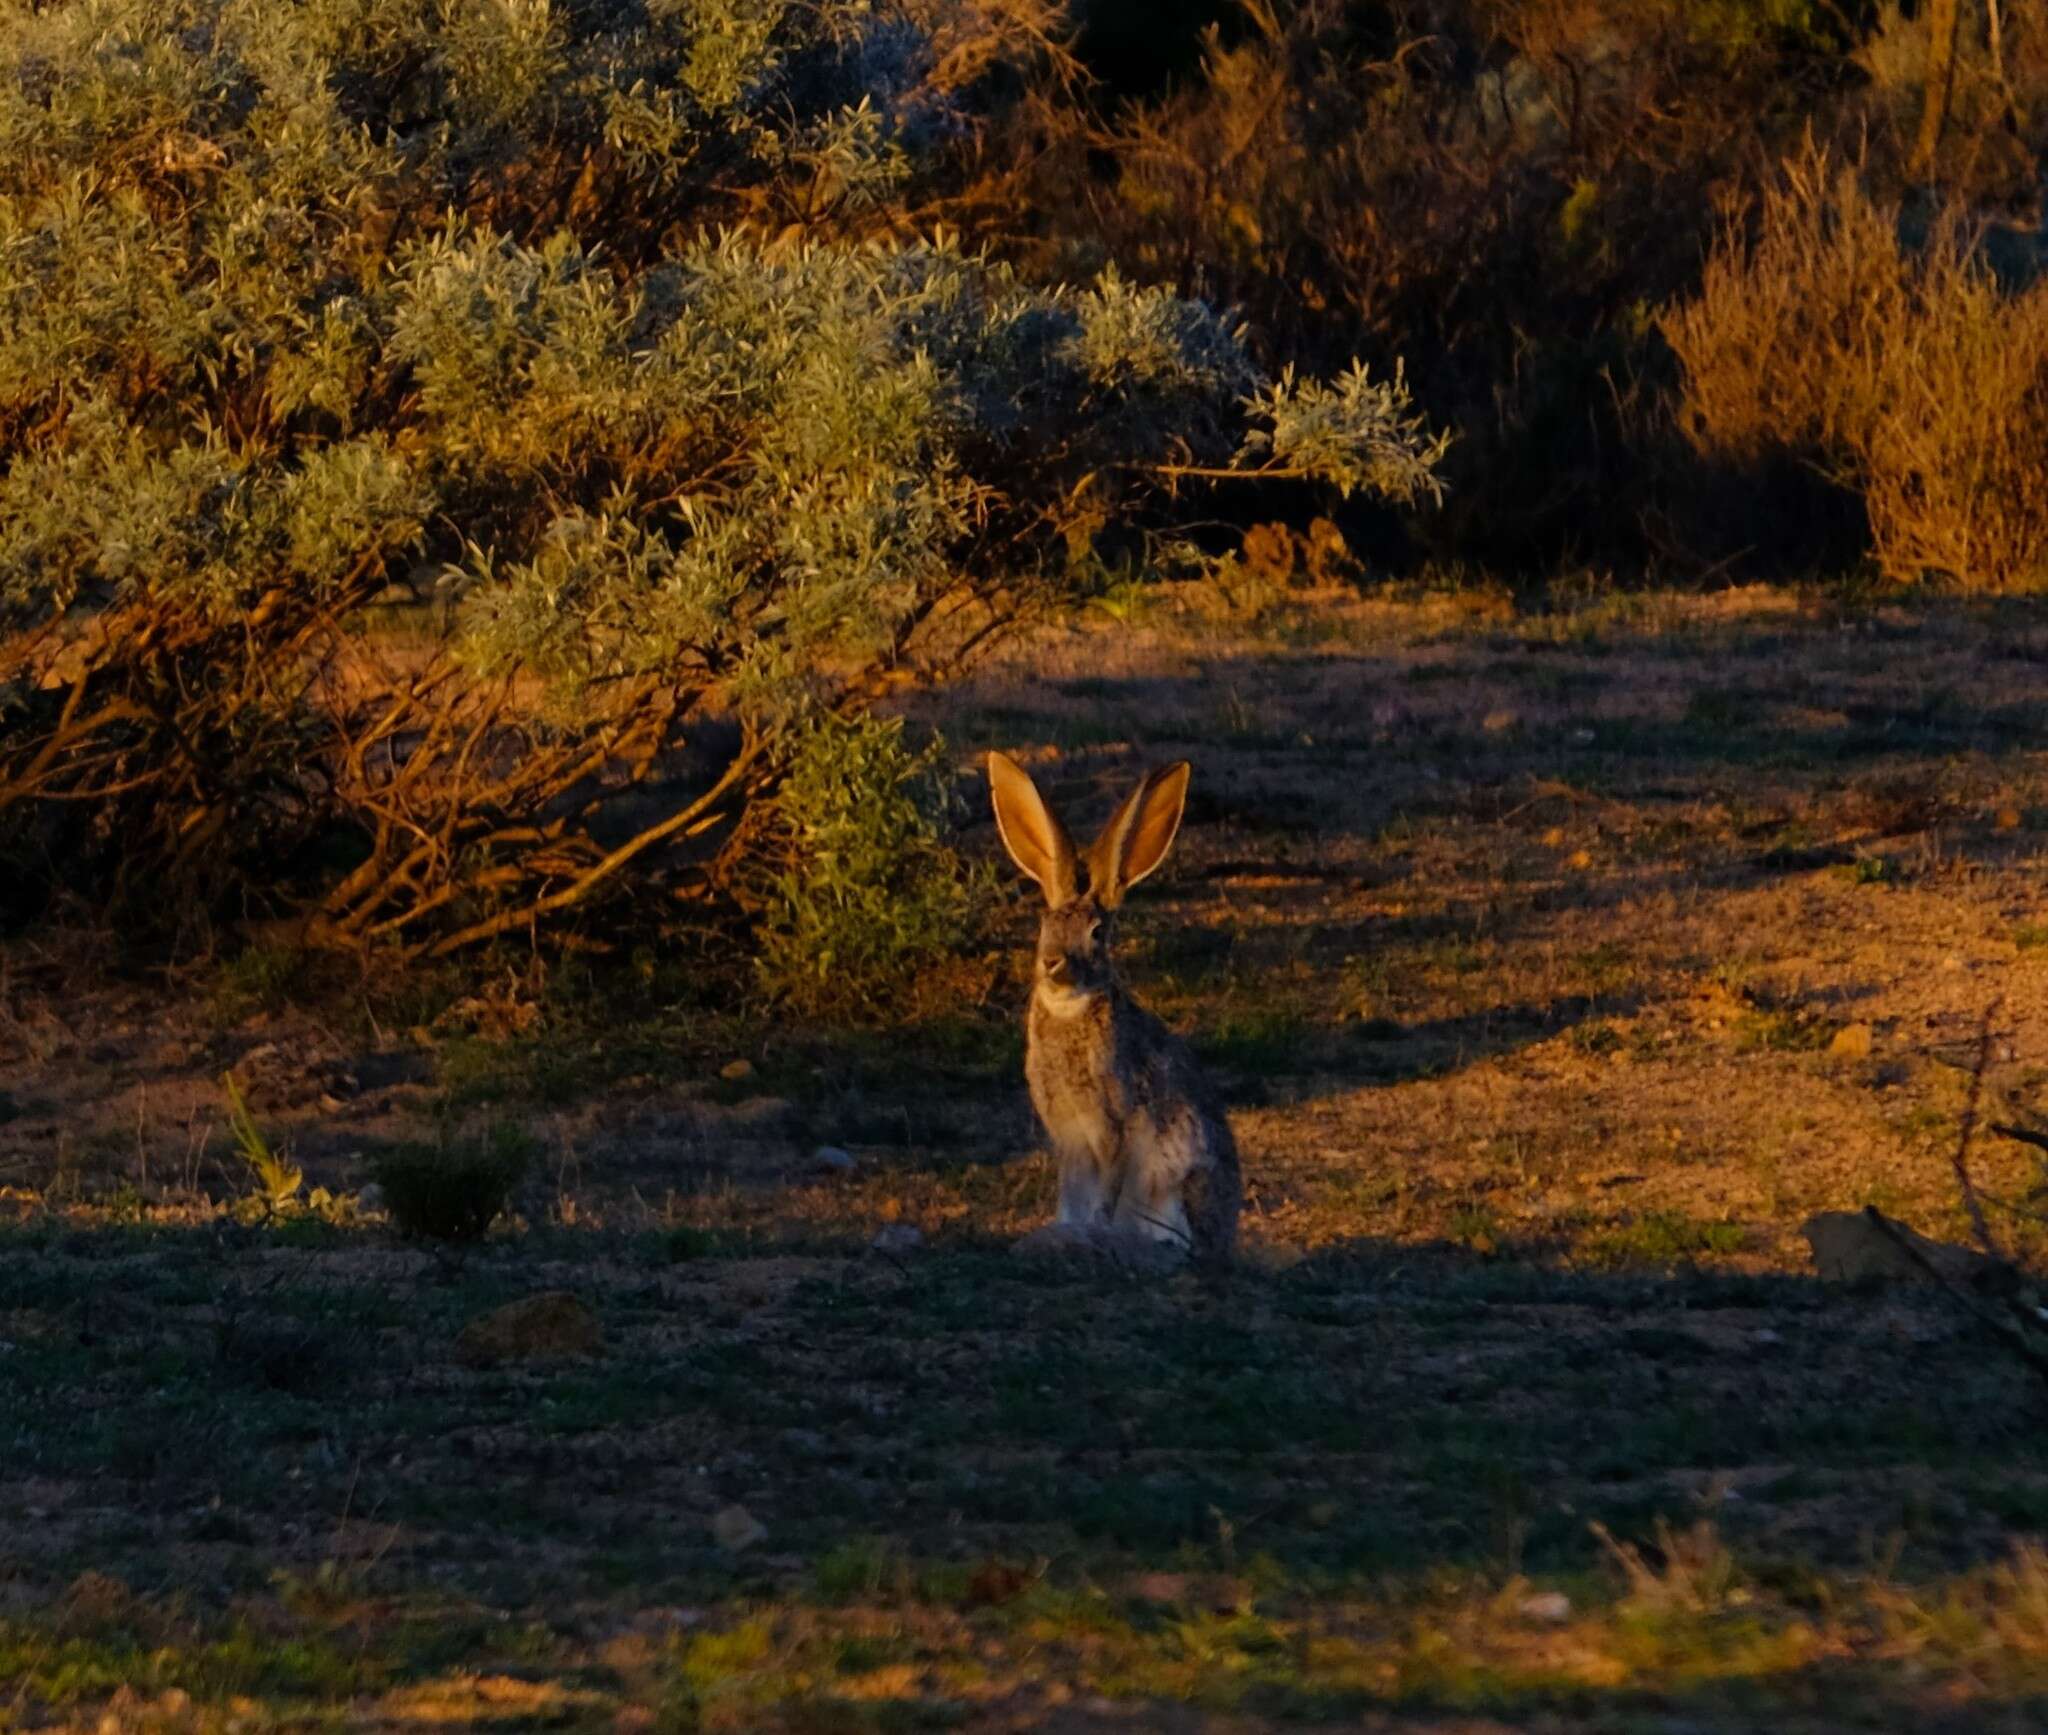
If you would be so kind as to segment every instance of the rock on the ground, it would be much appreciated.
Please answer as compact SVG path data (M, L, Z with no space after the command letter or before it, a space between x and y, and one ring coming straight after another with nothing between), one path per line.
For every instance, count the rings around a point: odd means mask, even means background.
M1851 1283L1876 1279L1931 1280L1933 1274L1966 1282L1996 1267L1998 1262L1971 1248L1934 1241L1871 1208L1861 1212L1820 1212L1802 1225L1801 1232L1809 1243L1818 1275L1825 1280Z
M1570 1619L1572 1612L1572 1602L1565 1593L1558 1591L1533 1593L1521 1602L1520 1611L1525 1619L1542 1624L1562 1624Z
M457 1357L470 1366L489 1366L507 1362L543 1360L598 1353L603 1344L599 1322L590 1308L568 1292L550 1291L523 1298L475 1318L462 1329L456 1344Z
M827 1145L816 1148L812 1157L812 1166L820 1172L838 1174L851 1173L857 1168L857 1161L851 1152L842 1147Z
M731 1504L720 1509L710 1520L710 1529L717 1546L729 1553L740 1553L766 1539L767 1529L743 1505Z
M921 1230L910 1224L896 1223L886 1225L876 1232L870 1243L871 1248L880 1253L894 1255L913 1251L923 1246L925 1238Z
M1872 1052L1873 1038L1869 1024L1856 1023L1842 1027L1835 1035L1830 1043L1829 1052L1836 1057L1852 1059L1867 1059Z

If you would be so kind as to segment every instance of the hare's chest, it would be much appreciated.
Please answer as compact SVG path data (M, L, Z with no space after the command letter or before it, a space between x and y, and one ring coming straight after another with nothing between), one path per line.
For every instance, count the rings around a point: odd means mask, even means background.
M1064 1014L1034 1003L1028 1026L1026 1073L1033 1105L1051 1143L1061 1151L1086 1150L1105 1163L1116 1151L1125 1107L1121 1082L1114 1064L1107 1007L1099 1004Z

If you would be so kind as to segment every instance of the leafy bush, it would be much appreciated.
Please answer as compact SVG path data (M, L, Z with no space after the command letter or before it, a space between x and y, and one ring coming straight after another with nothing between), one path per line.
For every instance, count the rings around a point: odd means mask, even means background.
M1918 250L1901 244L1897 213L1874 202L1854 175L1811 153L1794 161L1762 201L1753 235L1731 227L1709 263L1698 295L1669 312L1663 327L1683 369L1682 426L1700 452L1739 465L1783 454L1809 459L1865 501L1875 557L1890 578L1911 582L1933 574L1976 592L2035 590L2048 583L2048 500L2038 483L2048 464L2048 279L2014 290L2000 284L1958 215L1945 216Z
M1462 435L1449 473L1463 485L1427 529L1440 554L1539 572L1565 557L1641 555L1637 508L1655 501L1671 446L1654 405L1663 363L1647 311L1693 285L1720 194L1813 122L1854 124L1853 9L1801 0L1446 0L1375 7L1285 0L1248 6L1209 37L1198 69L1084 130L1048 126L1029 205L1049 211L1034 267L1050 275L1109 257L1138 279L1244 306L1277 363L1334 373L1351 353L1406 358L1419 402Z
M1064 533L1134 497L1218 476L1316 477L1411 498L1433 492L1440 448L1414 419L1401 381L1267 379L1238 330L1200 303L1105 275L1083 290L1041 290L958 244L880 238L967 109L974 67L991 76L1037 38L996 7L978 59L947 7L669 0L645 10L371 0L83 0L0 14L0 752L0 823L27 833L41 882L154 917L185 895L299 913L311 942L436 954L559 918L632 879L691 911L727 907L777 828L752 819L821 719L855 715L901 669L949 670L1017 610L1059 594Z
M443 1242L468 1242L480 1239L507 1208L532 1159L531 1141L515 1129L499 1127L480 1140L456 1140L433 1145L405 1145L377 1157L372 1172L394 1223L407 1236Z
M1051 99L1021 112L1034 129L1014 201L1034 215L1014 247L1039 276L1074 275L1110 258L1134 277L1243 306L1273 363L1332 373L1353 353L1406 359L1418 401L1436 421L1460 428L1450 509L1419 526L1432 555L1548 580L1564 561L1633 570L1668 559L1718 571L1731 547L1753 543L1759 572L1780 576L1820 529L1839 557L1838 500L1821 489L1786 490L1788 506L1827 508L1814 522L1752 497L1732 541L1716 474L1670 430L1671 359L1654 312L1693 293L1723 210L1755 191L1806 135L1859 157L1881 199L1916 199L1928 181L2003 228L2001 252L2040 257L2039 170L2048 148L2048 14L2038 7L1965 5L1958 60L1929 56L1934 21L1959 7L1860 0L1252 0L1238 6L1083 0L1081 45L1113 87L1082 125ZM1949 119L1930 164L1916 143L1931 91L1947 91ZM1352 511L1343 526L1388 536L1383 515Z
M917 751L905 743L899 722L866 719L816 726L804 734L774 805L787 833L791 863L772 879L758 968L768 990L802 1012L845 1012L873 1003L924 961L954 950L968 938L991 889L985 873L966 868L944 842L957 798L937 741Z

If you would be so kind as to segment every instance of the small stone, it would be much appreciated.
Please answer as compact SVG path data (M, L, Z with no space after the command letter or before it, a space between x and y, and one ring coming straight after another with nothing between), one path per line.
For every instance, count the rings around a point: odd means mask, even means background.
M851 1152L842 1147L828 1145L818 1147L813 1153L812 1166L823 1173L842 1174L853 1172L857 1166L857 1161Z
M1570 1619L1573 1611L1570 1598L1562 1591L1539 1592L1525 1598L1521 1604L1521 1613L1526 1620L1545 1624L1562 1624Z
M372 1181L359 1190L355 1198L356 1208L359 1213L365 1215L381 1214L387 1210L386 1196L381 1185Z
M1857 1023L1845 1026L1836 1033L1830 1044L1829 1052L1836 1057L1857 1060L1868 1058L1872 1050L1872 1031L1868 1024Z
M509 1361L541 1360L595 1354L602 1346L601 1330L595 1314L579 1299L561 1290L528 1296L478 1317L465 1326L457 1339L456 1354L467 1366L483 1367Z
M729 1062L720 1069L720 1078L728 1082L741 1082L754 1078L756 1069L751 1061L741 1058Z
M726 1552L737 1554L764 1541L769 1532L743 1505L731 1504L720 1509L710 1520L710 1530L717 1545Z
M910 1252L922 1247L925 1239L922 1231L913 1225L902 1223L890 1223L877 1231L869 1244L873 1250L886 1255L896 1255Z
M1817 1272L1823 1280L1853 1284L1881 1280L1929 1281L1937 1274L1951 1281L1967 1283L1983 1274L2000 1269L1999 1262L1971 1248L1937 1242L1868 1207L1862 1212L1826 1212L1810 1217L1799 1230L1810 1245Z

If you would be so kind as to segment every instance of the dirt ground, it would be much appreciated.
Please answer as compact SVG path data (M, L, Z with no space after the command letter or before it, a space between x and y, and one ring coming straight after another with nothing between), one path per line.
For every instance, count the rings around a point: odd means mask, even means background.
M2039 1381L1930 1287L1822 1283L1799 1230L1811 1213L1873 1205L1942 1239L1969 1234L1952 1160L1974 1079L1983 1091L1969 1162L1998 1236L2038 1262L2036 1154L1987 1130L2048 1112L2048 619L2021 607L1871 606L1754 590L1613 598L1525 613L1504 597L1282 598L1253 621L1166 608L1041 632L926 704L969 775L991 745L1022 756L1085 832L1146 762L1192 758L1195 789L1175 859L1126 913L1126 974L1219 1074L1245 1151L1247 1259L1226 1285L1032 1269L1003 1248L1051 1208L1021 1086L1022 954L1033 916L1012 875L1001 932L873 1031L790 1030L703 1000L660 959L627 1002L519 964L482 986L300 985L292 961L259 950L171 981L119 977L76 935L13 944L0 967L0 1725L703 1728L1254 1729L1297 1720L1404 1729L2039 1728L2048 1712L2048 1469ZM458 1261L403 1244L361 1189L379 1152L491 1122L515 1124L538 1151L510 1226ZM550 1289L577 1296L603 1335L597 1354L475 1367L454 1352L465 1320ZM253 1213L220 1082L228 1070L322 1208Z

